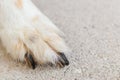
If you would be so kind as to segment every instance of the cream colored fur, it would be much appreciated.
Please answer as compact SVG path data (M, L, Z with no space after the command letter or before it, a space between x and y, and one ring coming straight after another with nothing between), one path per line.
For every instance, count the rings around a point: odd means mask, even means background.
M68 49L65 44L63 40L63 39L59 36L64 34L48 19L48 18L40 12L40 10L29 0L0 0L0 38L4 47L6 48L8 54L9 53L13 58L13 59L22 61L26 60L24 58L26 52L30 52L31 51L35 57L35 60L36 58L37 62L42 63L50 62L54 63L58 60L58 56L57 52L62 52L67 53Z

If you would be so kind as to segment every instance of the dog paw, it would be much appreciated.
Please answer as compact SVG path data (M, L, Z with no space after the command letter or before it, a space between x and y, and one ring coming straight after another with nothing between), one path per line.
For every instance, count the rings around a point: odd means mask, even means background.
M24 61L30 66L34 69L35 69L36 65L39 64L43 64L50 63L59 65L60 67L64 67L65 65L69 65L69 61L67 59L65 55L68 51L68 49L65 44L63 39L60 37L62 34L62 33L47 17L43 14L41 12L30 0L8 0L3 0L2 4L1 2L0 5L0 38L4 47L9 55L14 59L20 61ZM6 3L7 1L7 5Z
M7 52L13 59L21 61L25 61L31 68L35 69L37 64L42 64L51 63L57 65L61 66L59 67L63 67L70 64L69 63L69 62L65 55L66 52L67 54L68 49L65 44L62 38L56 33L51 31L45 30L41 30L41 28L31 27L33 28L23 27L19 29L5 29L1 30L0 35L2 43L5 48Z

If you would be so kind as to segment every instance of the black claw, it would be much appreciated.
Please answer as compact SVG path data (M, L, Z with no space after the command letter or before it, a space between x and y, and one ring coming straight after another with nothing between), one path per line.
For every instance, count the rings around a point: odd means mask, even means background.
M69 61L68 60L64 54L65 53L59 53L60 56L63 60L65 65L69 65Z
M36 62L34 60L33 56L30 54L26 53L25 56L26 60L28 64L28 65L32 67L32 69L35 69L36 67Z
M65 64L63 60L59 59L59 60L60 65L59 63L60 67L65 67Z

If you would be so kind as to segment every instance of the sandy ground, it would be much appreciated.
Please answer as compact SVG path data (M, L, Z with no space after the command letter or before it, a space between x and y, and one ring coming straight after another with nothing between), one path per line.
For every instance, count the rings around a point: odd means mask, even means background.
M2 54L4 53L1 48L0 61L0 80L120 80L120 0L33 0L36 4L41 10L45 14L63 31L66 35L65 39L70 48L73 50L73 54L67 55L70 61L70 65L67 67L61 69L53 67L47 66L48 67L42 66L40 66L33 70L30 69L24 65L13 61L9 59L5 56Z

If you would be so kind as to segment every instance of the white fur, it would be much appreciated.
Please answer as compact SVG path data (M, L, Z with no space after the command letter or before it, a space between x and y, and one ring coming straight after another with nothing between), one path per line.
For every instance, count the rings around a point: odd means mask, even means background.
M56 60L57 62L58 57L57 52L67 52L68 50L64 42L60 36L58 36L63 34L48 18L40 12L40 10L31 2L33 1L27 0L22 0L22 8L20 8L20 9L16 7L15 2L18 0L0 0L0 37L2 41L3 45L6 49L9 54L15 59L19 59L20 61L24 61L24 56L26 52L31 51L32 51L33 55L34 55L36 60L41 63L50 62L55 63ZM37 16L36 20L34 21L33 21L34 19L32 18L36 17Z

